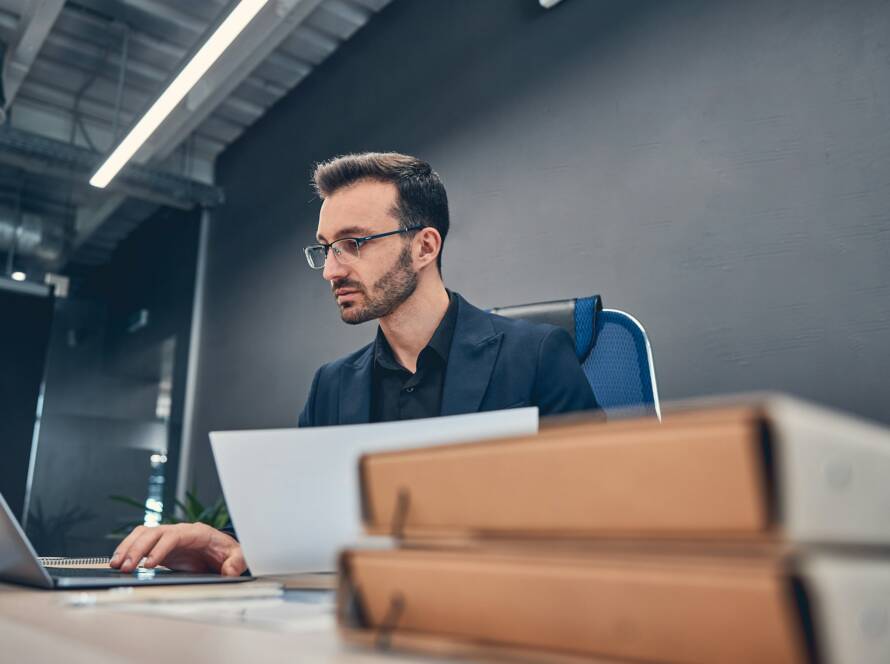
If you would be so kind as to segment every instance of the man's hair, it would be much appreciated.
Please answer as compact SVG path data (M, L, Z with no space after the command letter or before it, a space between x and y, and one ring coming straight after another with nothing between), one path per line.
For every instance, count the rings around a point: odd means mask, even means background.
M363 180L371 180L395 184L398 191L398 198L394 212L402 228L410 228L418 226L434 227L442 237L442 248L449 228L449 212L446 192L442 181L429 164L415 157L393 152L382 153L368 152L339 156L316 165L313 176L314 186L320 198L325 199L341 189ZM441 274L442 256L441 247L436 263Z

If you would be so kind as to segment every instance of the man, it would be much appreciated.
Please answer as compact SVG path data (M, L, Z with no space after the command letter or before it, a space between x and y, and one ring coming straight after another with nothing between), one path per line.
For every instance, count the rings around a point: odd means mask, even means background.
M574 353L569 333L556 327L511 320L483 312L444 286L441 274L442 248L450 225L446 193L438 176L424 161L397 153L369 153L339 157L317 166L313 179L322 202L315 244L305 249L306 259L330 284L342 319L351 325L378 319L377 339L363 348L317 370L298 424L302 427L410 419L536 405L542 415L597 408L597 404ZM237 540L202 523L135 529L116 550L111 565L130 572L145 555L145 567L163 564L181 569L239 574L246 568Z

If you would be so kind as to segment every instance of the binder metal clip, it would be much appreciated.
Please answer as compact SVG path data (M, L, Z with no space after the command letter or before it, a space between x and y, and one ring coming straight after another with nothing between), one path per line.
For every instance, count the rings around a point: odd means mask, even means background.
M403 487L398 490L395 508L393 515L391 531L391 536L396 539L402 539L404 534L404 529L410 505L410 491Z
M389 650L391 646L391 640L392 634L397 627L399 621L404 611L405 604L404 595L400 592L396 592L391 596L389 607L378 631L376 643L377 648L384 650Z

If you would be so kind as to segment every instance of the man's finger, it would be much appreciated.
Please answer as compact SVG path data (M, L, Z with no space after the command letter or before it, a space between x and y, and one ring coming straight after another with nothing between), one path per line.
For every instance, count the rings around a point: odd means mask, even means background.
M124 559L119 568L125 572L133 571L138 565L141 560L160 538L163 534L165 529L158 527L153 528L145 528L143 532L136 538L127 551L122 554Z
M144 564L145 568L153 568L158 565L163 563L167 556L177 547L180 538L174 529L170 529L165 532L147 554Z
M116 548L112 556L110 563L111 567L119 567L125 558L125 554L136 539L146 530L145 526L138 526L131 531L121 542Z
M237 546L232 551L230 555L223 563L220 571L223 576L240 576L247 568L245 560L242 553L241 547Z

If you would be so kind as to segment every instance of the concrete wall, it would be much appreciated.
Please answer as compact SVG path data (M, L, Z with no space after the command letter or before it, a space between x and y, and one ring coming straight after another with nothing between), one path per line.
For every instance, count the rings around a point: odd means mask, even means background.
M546 12L532 0L396 0L229 149L219 162L218 179L230 201L213 215L194 433L194 478L200 487L216 487L207 430L294 425L316 367L370 340L374 326L349 327L340 323L326 283L306 266L300 250L313 237L318 207L308 185L312 163L341 152L371 149L407 151L428 159L444 178L452 202L453 228L443 253L446 282L481 307L601 293L607 305L637 314L650 333L663 398L767 388L783 390L890 423L887 394L890 382L890 122L890 4L880 0L754 0L712 1L568 0Z

